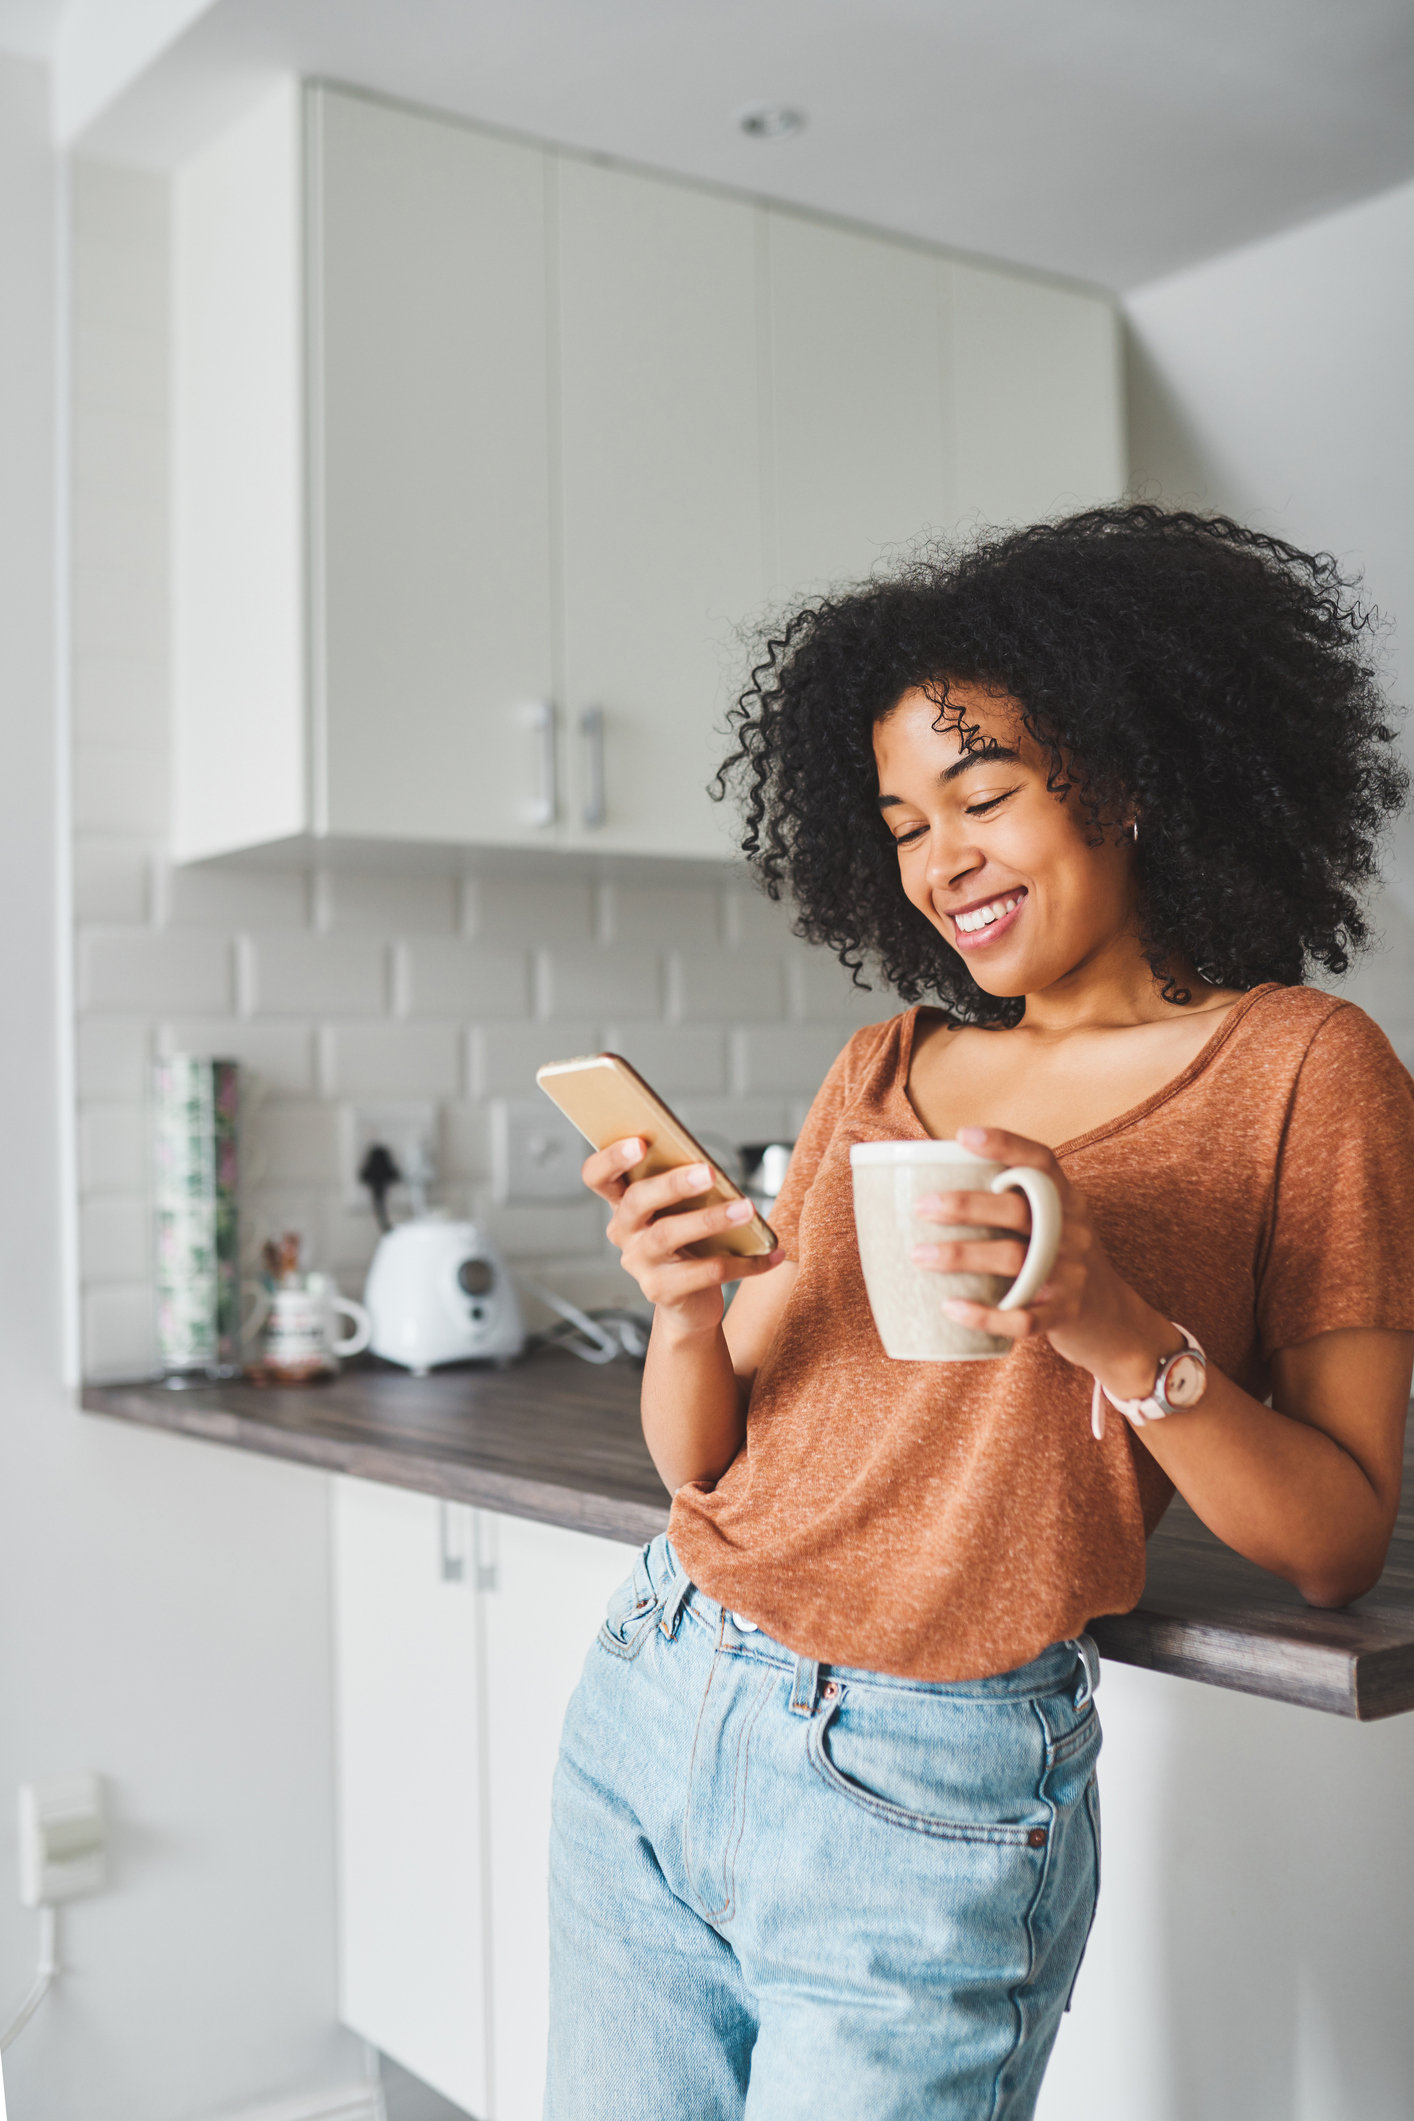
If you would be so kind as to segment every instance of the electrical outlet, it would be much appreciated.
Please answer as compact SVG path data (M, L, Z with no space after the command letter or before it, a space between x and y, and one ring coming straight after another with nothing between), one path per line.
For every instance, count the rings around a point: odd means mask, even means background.
M405 1101L363 1105L347 1104L340 1108L344 1205L369 1207L369 1194L357 1177L369 1147L380 1142L392 1153L405 1182L418 1175L426 1185L436 1176L437 1158L438 1108L432 1101Z
M494 1198L500 1204L570 1202L586 1198L579 1171L591 1148L572 1123L543 1098L535 1101L497 1100L492 1105L492 1155Z
M100 1891L106 1882L106 1834L100 1778L91 1773L79 1773L21 1785L19 1792L19 1850L20 1896L24 1906L49 1906Z

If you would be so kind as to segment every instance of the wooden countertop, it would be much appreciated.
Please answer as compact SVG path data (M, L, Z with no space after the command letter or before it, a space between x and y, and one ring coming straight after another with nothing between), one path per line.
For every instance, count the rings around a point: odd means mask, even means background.
M541 1351L504 1372L467 1365L419 1379L385 1366L354 1366L330 1384L306 1389L264 1389L242 1382L178 1391L148 1381L85 1386L81 1404L90 1412L633 1543L649 1540L666 1525L669 1501L642 1441L637 1412L639 1372L626 1362L594 1367L560 1351ZM1366 1720L1414 1710L1414 1482L1406 1476L1404 1504L1385 1574L1371 1594L1341 1612L1315 1612L1287 1585L1224 1547L1176 1500L1150 1542L1146 1593L1133 1613L1096 1620L1092 1631L1105 1658Z

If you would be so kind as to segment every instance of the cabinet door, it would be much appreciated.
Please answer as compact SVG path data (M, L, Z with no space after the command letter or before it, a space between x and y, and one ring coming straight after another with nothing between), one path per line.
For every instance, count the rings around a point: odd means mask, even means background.
M958 509L961 517L991 523L1026 523L1119 496L1126 481L1118 317L1108 298L961 263L952 267Z
M496 843L544 840L534 809L545 789L532 705L551 694L552 654L543 151L352 95L317 90L310 103L312 673L316 829L370 837Z
M634 1548L527 1521L478 1512L485 1608L491 1838L490 1867L493 1948L494 2112L497 2121L541 2121L548 2026L548 1856L551 1790L563 1716L611 1594L631 1568Z
M471 1560L471 1511L381 1485L339 1478L333 1482L333 1522L339 1893L340 2016L346 2024L468 2112L490 2111L486 2065L488 1976L485 1949L485 1832L476 1579Z
M754 206L674 184L565 157L558 169L559 355L561 373L565 703L571 763L568 832L577 843L627 851L716 856L729 852L726 822L704 787L727 747L715 732L742 670L733 630L760 606L762 587ZM602 716L602 740L584 732L583 715L597 708Z
M767 217L769 310L765 326L770 372L771 576L778 593L796 594L831 580L864 576L894 545L951 525L954 513L947 343L948 264L933 253L772 209Z

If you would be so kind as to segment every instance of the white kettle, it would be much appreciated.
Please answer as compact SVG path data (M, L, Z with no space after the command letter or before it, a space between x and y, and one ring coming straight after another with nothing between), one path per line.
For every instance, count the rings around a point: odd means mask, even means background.
M394 1226L381 1237L367 1279L364 1300L372 1322L371 1351L422 1376L437 1365L479 1358L507 1364L522 1352L525 1337L517 1295L497 1246L473 1222L445 1220L435 1216L418 1217Z

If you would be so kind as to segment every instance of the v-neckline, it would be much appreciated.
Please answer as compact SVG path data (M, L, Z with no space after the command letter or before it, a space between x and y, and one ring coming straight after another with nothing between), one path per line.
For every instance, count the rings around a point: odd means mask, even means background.
M1095 1127L1056 1145L1051 1152L1058 1158L1086 1148L1143 1119L1183 1090L1209 1066L1235 1029L1259 999L1281 988L1278 982L1264 982L1248 991L1226 1012L1208 1040L1178 1074L1139 1103ZM920 1139L935 1139L923 1123L907 1089L921 1004L916 1004L906 1012L901 1026L895 1087Z

